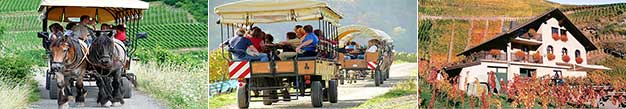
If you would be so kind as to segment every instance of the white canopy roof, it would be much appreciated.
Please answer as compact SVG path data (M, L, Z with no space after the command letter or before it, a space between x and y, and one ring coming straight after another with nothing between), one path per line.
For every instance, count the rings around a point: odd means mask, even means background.
M389 42L387 43L393 42L393 41L389 35L385 32L381 30L375 29L360 25L349 25L347 26L343 26L338 29L339 34L338 39L339 37L339 47L344 47L346 43L350 41L357 36L363 36L370 37L373 39L378 39L382 41ZM354 33L360 33L360 35L353 35L351 34L356 34Z
M43 13L48 12L48 20L58 21L65 20L70 17L79 17L83 15L88 15L95 18L96 15L98 15L98 22L108 22L116 20L115 18L126 18L129 20L136 19L140 18L142 11L149 8L149 3L138 0L42 0L39 8L39 12L43 14ZM65 13L65 18L63 18L63 13ZM122 15L116 15L120 13Z
M298 21L302 21L323 19L323 20L334 23L338 22L342 17L330 8L325 2L313 0L243 0L241 1L229 3L215 7L215 12L220 18L220 23L232 24L233 23L239 24L260 23L273 23L277 22Z

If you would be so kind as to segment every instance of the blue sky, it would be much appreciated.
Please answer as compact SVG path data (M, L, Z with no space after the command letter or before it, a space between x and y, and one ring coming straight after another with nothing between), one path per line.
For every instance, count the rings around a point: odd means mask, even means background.
M620 3L626 3L626 0L546 0L549 1L554 2L562 4L577 5L596 5L603 4Z

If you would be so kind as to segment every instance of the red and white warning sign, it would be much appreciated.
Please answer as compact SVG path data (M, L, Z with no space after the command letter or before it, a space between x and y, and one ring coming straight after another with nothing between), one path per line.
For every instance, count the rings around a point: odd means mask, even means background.
M238 62L229 62L229 75L231 79L244 78L250 78L250 65L248 61L242 61Z
M368 68L371 69L376 69L377 65L376 62L368 62Z

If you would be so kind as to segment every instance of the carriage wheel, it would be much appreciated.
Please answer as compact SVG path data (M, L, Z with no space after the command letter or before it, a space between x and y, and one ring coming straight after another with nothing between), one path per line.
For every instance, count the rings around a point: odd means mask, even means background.
M46 70L46 75L45 73L46 81L45 87L48 91L50 88L50 84L49 84L51 79L51 75L49 74L49 70Z
M329 83L328 94L328 98L330 103L337 103L338 98L337 97L338 93L337 90L338 92L337 87L338 85L336 80L330 80Z
M122 85L124 92L124 98L131 98L133 94L132 93L132 89L130 85L131 84L129 80L130 79L125 78L127 77L122 77Z
M54 79L50 79L50 82L48 82L48 85L51 86L49 90L49 95L50 99L57 99L58 97L58 92L57 81Z
M380 78L379 82L380 80L380 84L383 84L385 80L385 76L383 72L380 70L375 70L376 73L377 71L380 76L379 80Z
M323 97L322 90L322 86L320 82L321 81L313 81L311 88L311 99L313 107L321 107L323 105L322 102Z
M345 78L345 74L342 72L340 72L339 80L341 85L345 84L344 83Z
M249 98L250 94L249 96L248 84L243 85L245 86L238 87L237 92L237 99L239 108L248 108L249 106Z

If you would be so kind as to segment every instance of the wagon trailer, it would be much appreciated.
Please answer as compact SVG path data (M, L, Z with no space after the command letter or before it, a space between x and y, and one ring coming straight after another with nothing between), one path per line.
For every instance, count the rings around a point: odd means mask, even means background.
M321 107L323 101L327 100L331 103L337 103L337 73L338 65L335 59L337 53L334 46L320 40L321 44L316 45L318 55L309 57L297 57L287 60L279 60L271 57L269 62L260 62L244 60L234 60L229 56L222 54L222 57L229 61L229 75L231 79L236 79L239 83L237 93L238 106L241 108L249 108L249 102L263 101L263 104L270 105L274 102L297 100L304 96L311 96L311 100L313 107ZM323 37L332 40L337 41L337 35L338 21L343 18L324 2L313 0L294 0L286 1L264 0L258 0L254 1L243 1L233 2L215 7L215 13L220 17L216 23L220 25L221 40L229 39L234 36L236 28L249 28L257 24L271 24L283 22L292 22L317 21L317 28L323 32ZM281 47L269 47L275 51ZM251 98L262 98L262 100L256 100ZM227 52L224 48L222 53ZM271 56L277 53L270 53Z
M42 0L38 8L38 12L42 15L40 16L42 23L42 32L37 32L37 37L41 38L44 43L43 47L46 48L46 56L43 58L51 59L52 54L46 43L50 43L52 39L48 39L49 34L48 30L49 23L59 23L61 24L73 22L78 22L79 17L86 15L94 18L94 20L97 24L104 23L126 24L129 28L127 30L127 35L128 37L125 44L127 56L131 59L136 60L133 55L138 44L138 39L147 38L147 32L139 32L138 28L140 25L139 20L143 19L143 12L149 8L149 3L137 0L117 0L113 1L91 0ZM126 71L130 69L130 61L126 61L122 75L122 87L124 98L128 98L132 97L132 93L131 84L136 87L136 76L132 73ZM57 83L55 75L51 68L49 66L45 73L46 81L45 88L49 90L50 99L56 99L58 90L56 86ZM84 81L88 82L91 81L96 81L97 74L92 71L88 71L89 73L85 74ZM102 34L112 32L112 31L93 30L94 34ZM48 66L51 65L51 60L48 61ZM72 83L69 87L73 87Z
M345 52L339 53L337 59L341 66L340 70L341 72L339 75L340 83L343 84L347 81L347 83L352 83L356 82L356 79L359 78L363 79L367 77L371 77L374 81L375 86L379 86L381 84L389 77L389 71L390 67L393 62L393 47L392 43L393 41L389 35L384 32L380 30L360 25L349 25L338 28L339 36L338 35L339 43L339 49L343 48L355 38L359 37L365 39L375 39L380 41L377 45L377 52L367 52L363 53L365 59L345 59L346 55L352 54L344 50L340 50ZM353 71L356 73L350 73L347 71Z

